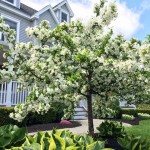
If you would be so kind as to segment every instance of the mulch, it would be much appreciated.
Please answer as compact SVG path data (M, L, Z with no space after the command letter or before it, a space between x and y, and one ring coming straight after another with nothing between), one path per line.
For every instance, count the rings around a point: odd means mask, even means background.
M117 120L112 119L115 121L119 121L123 123L126 123L132 125L139 125L139 122L143 120L145 120L138 117L134 117L136 118L133 120L128 120L116 119Z
M77 127L82 125L78 122L76 121L71 121L70 120L71 124L64 124L56 123L42 124L32 125L27 127L29 133L41 131L46 131L54 129L59 129L72 128Z
M71 121L72 124L67 124L63 125L65 124L56 123L42 124L32 125L27 127L29 133L40 131L46 131L54 129L54 128L57 129L73 128L75 127L82 126L78 121ZM114 121L119 121L125 123L127 123L133 125L138 125L139 123L139 121L143 120L141 119L137 117L138 118L136 118L132 121L128 120L116 119L111 119Z

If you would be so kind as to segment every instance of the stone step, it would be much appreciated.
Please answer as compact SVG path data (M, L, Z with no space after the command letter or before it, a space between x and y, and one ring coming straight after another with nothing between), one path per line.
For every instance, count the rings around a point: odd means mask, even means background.
M87 114L87 112L85 111L81 111L83 112L75 112L75 114L73 115L78 116L86 116Z
M77 112L86 112L86 110L82 107L77 107L79 108L74 108L74 111Z
M74 116L74 120L86 120L88 118L85 116Z

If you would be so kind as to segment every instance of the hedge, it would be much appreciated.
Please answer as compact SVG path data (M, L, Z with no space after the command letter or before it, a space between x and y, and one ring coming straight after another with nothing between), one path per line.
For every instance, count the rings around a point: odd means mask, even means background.
M137 113L146 113L150 115L150 109L137 109Z
M145 108L141 109L127 108L122 108L120 111L120 115L121 117L123 113L124 114L133 115L134 117L138 117L138 113L145 113L150 114L150 109L143 109Z
M9 115L12 112L14 112L14 108L12 107L0 107L0 126L10 124L21 126L32 125L36 124L40 124L53 123L60 122L60 121L64 114L62 109L59 108L59 110L57 109L58 110L51 109L48 111L49 112L43 115L40 115L36 113L31 113L26 117L22 123L18 123L18 122L10 118Z

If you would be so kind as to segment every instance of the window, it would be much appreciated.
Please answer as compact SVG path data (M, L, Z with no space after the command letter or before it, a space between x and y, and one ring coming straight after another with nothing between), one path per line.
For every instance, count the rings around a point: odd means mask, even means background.
M13 30L17 31L17 23L7 19L4 19L5 23L9 25L11 29L15 29ZM4 41L4 35L2 34L1 40Z
M16 41L19 42L19 35L20 25L20 21L16 19L11 17L4 14L1 14L1 17L4 19L5 23L9 25L12 30L13 28L16 32ZM4 36L3 34L0 34L0 39L1 41L5 41Z
M1 0L11 5L16 6L17 6L17 0Z
M65 22L64 21L68 22L68 17L66 13L62 12L61 15L61 22Z

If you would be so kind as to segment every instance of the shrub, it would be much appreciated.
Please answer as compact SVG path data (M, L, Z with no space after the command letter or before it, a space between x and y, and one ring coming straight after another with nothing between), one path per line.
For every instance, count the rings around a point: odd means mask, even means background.
M106 120L106 121L101 123L97 129L99 132L100 136L107 137L117 137L121 136L125 134L124 128L122 124L122 122L110 121Z
M10 113L14 112L14 108L12 107L0 107L0 126L6 125L9 124L13 124L18 125L20 124L16 121L10 118L9 115Z
M137 111L136 109L137 113L146 113L150 115L150 109L137 109Z
M122 114L122 119L125 120L134 120L136 118L132 115Z
M12 112L14 112L14 108L13 107L7 108L9 107L0 107L0 126L7 125L7 124L11 124L20 126L31 125L38 124L42 124L56 122L60 122L60 121L63 116L63 109L59 107L57 108L59 109L50 109L47 113L43 115L35 113L31 113L26 117L22 123L18 123L18 122L10 118L9 115Z
M142 118L143 119L150 119L150 115L145 113L138 113L138 117Z
M145 108L147 109L143 108L139 108L135 109L131 108L122 108L120 111L120 115L119 115L121 118L122 114L134 115L132 116L137 117L138 117L138 113L145 113L150 114L150 109Z
M93 112L94 118L100 119L101 118L118 118L118 114L120 113L120 109L118 100L111 100L105 101L102 97L96 96L93 102Z
M121 147L125 149L123 150L150 150L149 147L150 149L150 141L148 141L148 140L144 138L139 136L140 137L135 136L131 135L133 136L126 135L126 136L122 138L118 138L118 142Z
M121 117L122 115L122 114L133 115L135 118L137 115L137 110L133 108L122 108L120 112L121 112Z

